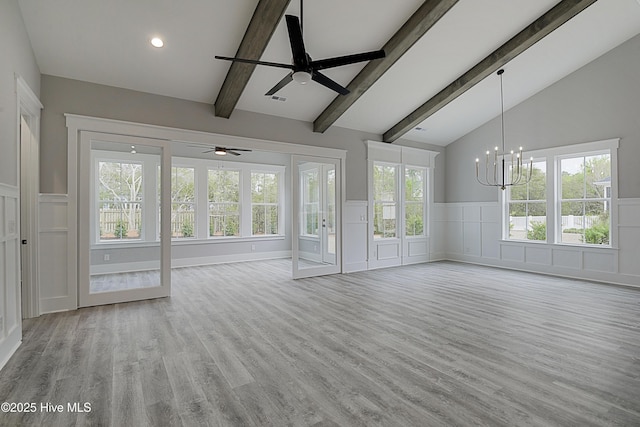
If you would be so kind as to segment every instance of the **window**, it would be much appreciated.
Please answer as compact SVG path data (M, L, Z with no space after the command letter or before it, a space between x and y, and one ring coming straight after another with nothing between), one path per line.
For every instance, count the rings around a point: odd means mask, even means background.
M374 239L385 238L392 238L396 237L396 219L398 191L397 190L397 166L375 162L373 168L373 189L374 195L373 199L374 205Z
M302 222L301 227L302 235L311 236L318 236L319 230L319 214L320 206L319 193L318 168L300 172L300 176L302 181Z
M509 196L508 208L509 218L509 239L523 240L546 241L546 228L547 202L546 179L546 160L532 162L531 181L524 185L513 186L508 188ZM526 166L523 176L528 176L529 172Z
M209 237L234 236L240 236L240 174L238 170L208 170L208 177L209 224Z
M286 197L283 190L286 168L281 165L252 164L233 161L213 161L209 159L174 157L170 171L171 193L171 236L174 241L207 240L211 242L230 238L281 239L284 232L284 205ZM160 167L157 157L139 153L118 152L93 150L92 157L92 244L105 244L122 243L142 245L158 241L160 234Z
M173 166L171 174L171 234L173 238L191 238L195 237L196 224L195 183L195 168L191 167L177 167Z
M426 169L422 168L406 166L405 171L405 236L424 236L425 211L425 199Z
M252 223L252 235L275 235L279 234L280 196L280 174L276 172L251 171L251 201Z
M140 239L142 227L143 192L143 168L142 163L114 161L97 161L98 169L97 173L99 181L97 203L97 221L99 225L99 241L106 241Z
M601 154L567 157L560 158L560 180L561 242L566 243L579 243L601 245L610 245L610 211L609 207L611 202L610 190L611 184L611 157L607 152Z
M525 185L512 186L504 192L505 236L513 240L542 241L557 244L612 246L612 237L610 231L614 229L612 223L615 219L611 214L612 204L616 194L615 165L617 154L618 140L607 140L531 152L535 157L533 164L531 181Z

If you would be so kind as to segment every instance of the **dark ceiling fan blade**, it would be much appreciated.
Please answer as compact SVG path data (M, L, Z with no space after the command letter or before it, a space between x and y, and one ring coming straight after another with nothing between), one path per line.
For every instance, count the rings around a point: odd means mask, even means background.
M318 70L331 68L366 61L383 58L387 55L383 50L377 50L379 51L374 51L337 57L324 59L311 62L311 66L314 70Z
M287 75L279 82L265 94L265 96L269 96L273 95L293 80L293 73L290 73Z
M300 25L299 18L293 15L285 15L292 52L294 66L298 69L306 69L309 65L309 60L305 48Z
M312 74L312 80L313 80L322 85L337 92L342 95L346 95L350 93L350 91L328 77L315 70Z
M264 61L254 60L239 58L219 56L215 56L216 59L245 63L251 64L268 66L282 68L291 69L295 68L290 64L277 63Z
M228 153L233 155L238 156L240 155L239 151L245 152L249 152L253 151L251 149L233 148L218 146L214 147L216 148L210 148L207 150L202 152L203 154L205 153L209 153L213 152L218 155L224 155ZM202 148L208 148L206 147L199 147Z

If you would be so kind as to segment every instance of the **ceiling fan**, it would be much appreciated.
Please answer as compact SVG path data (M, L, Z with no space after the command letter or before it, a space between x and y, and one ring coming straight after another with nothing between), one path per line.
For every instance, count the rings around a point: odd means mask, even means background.
M305 48L302 33L302 24L298 17L291 15L285 15L291 48L292 54L292 64L270 62L232 57L214 56L217 59L289 69L292 71L265 94L267 96L273 95L289 83L295 81L301 84L305 84L312 80L342 95L347 95L350 91L320 72L320 70L377 59L386 57L384 50L380 50L324 59L318 60L312 60ZM302 17L302 0L300 7Z
M215 146L217 147L204 151L202 152L204 153L208 153L212 152L217 155L222 156L229 154L236 156L238 156L242 154L238 152L249 152L253 151L249 149L235 148L225 147L219 146Z

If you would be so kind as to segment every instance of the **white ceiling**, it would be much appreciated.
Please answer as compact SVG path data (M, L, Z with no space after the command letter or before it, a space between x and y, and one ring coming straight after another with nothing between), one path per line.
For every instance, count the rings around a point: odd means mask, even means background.
M214 55L234 56L258 0L18 0L41 73L213 104L230 64L214 59ZM383 133L554 5L559 0L461 0L338 120L335 125L379 134ZM600 0L508 64L504 76L505 104L508 109L548 86L640 32L640 0ZM422 0L306 0L304 4L304 34L306 47L313 58L317 59L379 49L422 4ZM409 132L404 138L439 145L446 145L498 115L500 110L498 77L491 76L420 124L426 130ZM290 84L278 93L286 102L272 100L263 94L284 76L285 70L258 66L235 108L311 122L328 106L336 94L316 84L302 86ZM290 62L290 50L284 19L274 34L262 58L267 61ZM328 76L346 86L364 65L358 64L325 71ZM159 35L166 41L163 49L152 48L149 39ZM299 1L293 0L286 13L299 15Z

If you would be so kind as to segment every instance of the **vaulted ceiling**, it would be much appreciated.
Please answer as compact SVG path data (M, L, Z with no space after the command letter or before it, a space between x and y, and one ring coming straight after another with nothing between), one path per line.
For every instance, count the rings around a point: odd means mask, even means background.
M314 83L305 85L289 84L277 93L277 101L264 93L287 74L287 70L262 66L244 66L214 59L214 55L233 56L288 63L292 58L283 14L300 15L300 0L66 0L18 0L37 61L42 73L212 104L218 116L227 117L237 109L312 122L316 132L336 126L379 134L388 142L401 138L444 146L500 114L498 68L504 68L505 108L514 106L640 32L640 0L632 0L305 0L303 14L305 46L314 60L385 48L386 59L325 70L324 74L352 91L345 97ZM148 43L155 36L163 37L165 46L159 50Z

